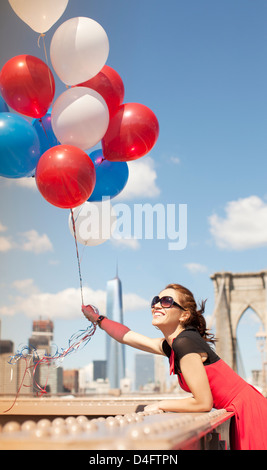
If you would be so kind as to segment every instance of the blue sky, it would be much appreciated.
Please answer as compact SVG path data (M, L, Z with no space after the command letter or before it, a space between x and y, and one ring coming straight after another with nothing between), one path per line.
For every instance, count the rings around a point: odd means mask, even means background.
M175 251L168 250L168 240L140 240L127 244L108 242L95 247L80 247L85 302L98 304L104 311L106 284L115 274L117 261L124 294L125 325L141 333L157 337L158 333L151 325L149 300L169 282L179 282L193 291L197 300L207 297L206 317L212 316L214 298L211 274L221 270L237 272L258 271L267 268L265 259L267 240L266 139L267 78L266 55L266 27L267 5L265 0L215 0L147 0L131 2L120 0L69 0L65 13L46 34L45 41L48 52L51 39L58 26L69 18L84 16L94 19L102 25L109 37L110 49L107 63L119 73L125 85L125 102L139 102L151 108L157 116L160 127L159 139L149 155L129 164L130 176L126 188L113 203L123 202L133 208L135 204L187 204L187 248ZM2 324L2 338L13 340L16 347L27 342L31 332L32 321L45 313L55 321L54 341L60 349L65 347L72 333L87 326L80 310L79 279L74 240L68 226L69 211L55 207L45 201L34 185L34 179L15 180L0 178L0 257L1 267L0 290L0 309ZM1 68L10 57L27 53L45 60L43 47L38 47L38 35L19 19L5 0L0 7ZM93 360L105 358L105 335L98 331L85 349L65 359L64 368L82 367ZM249 371L252 366L260 367L254 337L260 325L248 314L240 323L240 344L245 344L244 357ZM56 98L66 89L49 62L56 82ZM133 367L134 351L127 349L128 369Z

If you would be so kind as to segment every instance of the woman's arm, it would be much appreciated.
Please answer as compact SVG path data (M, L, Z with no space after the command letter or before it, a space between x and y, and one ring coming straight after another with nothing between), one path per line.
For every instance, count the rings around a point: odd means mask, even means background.
M213 400L207 375L200 354L196 353L191 353L184 356L180 361L180 366L183 377L187 384L192 394L192 397L178 399L164 400L152 405L147 406L144 410L162 410L168 412L202 412L211 411L213 404Z
M155 354L164 355L162 348L162 345L164 338L159 338L153 339L138 333L134 332L124 325L106 318L101 321L101 328L110 336L119 342L138 349ZM89 304L88 306L82 306L82 310L84 314L88 320L94 323L96 322L99 316Z

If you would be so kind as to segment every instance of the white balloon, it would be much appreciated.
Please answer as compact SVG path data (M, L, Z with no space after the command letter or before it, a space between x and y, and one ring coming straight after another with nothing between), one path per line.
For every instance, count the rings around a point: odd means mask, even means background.
M86 150L94 146L102 139L106 132L109 124L109 113L107 104L101 95L94 90L84 87L74 87L68 89L58 97L52 108L51 118L51 122L54 133L58 140L62 144L73 145L82 149Z
M69 1L67 0L9 0L10 5L19 18L23 21L35 31L39 33L44 33L50 29L57 20L61 17L65 10Z
M102 26L92 19L84 17L77 17L68 20L59 26L53 35L50 47L50 56L53 67L56 73L63 82L68 85L76 85L85 82L97 74L104 66L109 54L109 41L106 33Z
M110 203L109 199L102 202L85 202L83 205L73 209L73 213L76 237L78 243L88 246L96 246L110 239L116 227L116 223L117 219L116 214ZM71 214L69 216L69 228L72 235L74 236L73 222Z

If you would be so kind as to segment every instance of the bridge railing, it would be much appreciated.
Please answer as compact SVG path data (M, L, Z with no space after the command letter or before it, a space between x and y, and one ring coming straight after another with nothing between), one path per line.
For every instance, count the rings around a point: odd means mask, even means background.
M163 451L196 449L201 450L229 450L229 431L230 421L234 415L224 410L212 410L207 413L175 413L153 412L144 411L144 406L152 401L151 399L124 399L120 397L112 399L107 398L81 399L74 398L58 399L53 398L33 399L19 399L8 413L3 412L8 408L9 399L0 399L0 450L10 449L17 450L23 449L40 450L128 450L139 451L144 450Z

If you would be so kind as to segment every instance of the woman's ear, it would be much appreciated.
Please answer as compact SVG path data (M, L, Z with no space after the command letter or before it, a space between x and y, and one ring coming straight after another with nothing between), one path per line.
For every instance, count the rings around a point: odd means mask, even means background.
M190 311L186 310L187 311L183 311L180 317L180 321L182 324L188 321L190 317Z

